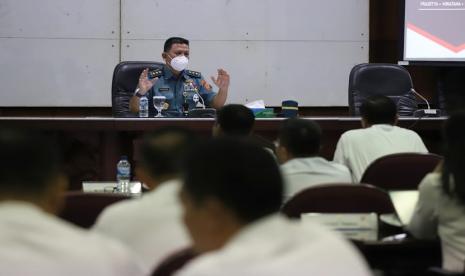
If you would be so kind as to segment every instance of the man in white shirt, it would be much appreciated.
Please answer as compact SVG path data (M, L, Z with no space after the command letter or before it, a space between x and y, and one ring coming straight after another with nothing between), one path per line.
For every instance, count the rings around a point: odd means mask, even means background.
M389 98L385 96L373 96L366 99L359 109L362 117L362 129L350 130L344 133L339 140L336 149L334 156L334 161L345 165L351 170L353 182L358 183L367 167L374 161L383 156L396 153L408 152L427 153L428 151L419 135L413 131L395 126L398 119L396 104Z
M56 149L56 145L44 136L29 131L11 130L2 129L0 133L0 150L1 154L0 167L0 275L65 275L69 276L78 275L143 275L142 269L137 265L135 260L121 244L98 235L78 228L61 220L54 215L59 212L63 203L64 193L67 188L67 178L61 173L59 154Z
M348 183L352 182L351 175L349 169L344 165L328 161L318 155L320 147L321 133L320 127L314 121L303 119L289 119L283 122L277 141L276 153L281 166L281 170L284 180L284 195L286 199L307 188L315 185L329 183Z
M144 138L141 150L141 161L136 168L136 173L139 179L150 187L151 191L143 194L142 198L121 202L106 208L97 220L93 230L119 240L133 250L143 263L147 271L153 271L159 263L172 253L185 248L191 244L181 218L181 208L178 197L178 193L181 185L178 176L180 163L185 152L196 139L192 133L186 130L175 128L164 128L155 131Z
M202 254L188 264L176 275L181 276L196 275L200 276L217 275L251 276L294 275L371 275L364 261L350 243L337 234L316 224L306 225L286 218L278 213L282 199L282 178L277 165L272 156L262 148L251 143L238 139L224 138L209 141L199 146L187 157L183 185L180 195L184 211L184 221L192 238L195 250Z

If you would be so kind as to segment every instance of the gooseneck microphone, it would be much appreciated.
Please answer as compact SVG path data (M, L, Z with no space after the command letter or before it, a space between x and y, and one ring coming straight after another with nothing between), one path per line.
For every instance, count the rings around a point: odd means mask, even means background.
M215 118L216 116L216 110L213 108L206 108L205 102L203 98L200 94L198 90L199 89L194 89L195 93L199 98L201 102L202 106L201 108L195 108L189 111L188 117L199 118Z
M441 110L437 109L431 109L430 105L427 99L424 97L413 88L411 88L411 91L420 98L424 101L425 101L427 105L427 109L420 109L416 110L413 114L414 117L439 117L441 114Z
M202 108L204 109L206 108L205 103L203 98L198 91L198 89L194 89L195 93L198 95L200 100L201 100Z

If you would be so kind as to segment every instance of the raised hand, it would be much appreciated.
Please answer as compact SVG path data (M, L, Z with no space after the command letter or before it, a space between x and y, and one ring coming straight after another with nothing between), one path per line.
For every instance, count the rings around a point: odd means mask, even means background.
M144 94L151 89L158 79L158 78L149 79L148 76L148 68L147 68L143 70L139 78L138 87L140 89L139 93Z
M223 69L218 69L218 74L216 78L215 78L212 76L211 78L215 85L221 90L227 90L229 86L230 81L230 77L228 73Z

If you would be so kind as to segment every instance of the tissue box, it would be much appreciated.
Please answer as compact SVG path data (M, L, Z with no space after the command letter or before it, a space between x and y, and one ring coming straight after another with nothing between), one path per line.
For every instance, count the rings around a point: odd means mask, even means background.
M275 113L273 108L253 108L251 109L254 114L256 118L272 118L276 117Z

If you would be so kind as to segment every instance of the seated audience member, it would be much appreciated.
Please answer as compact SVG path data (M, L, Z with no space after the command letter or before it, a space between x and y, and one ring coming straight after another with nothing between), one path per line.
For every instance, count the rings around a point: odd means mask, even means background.
M411 152L427 153L428 151L419 135L413 131L396 126L398 117L396 104L389 97L377 95L367 98L361 105L360 110L362 121L362 129L350 130L344 133L340 138L337 144L334 156L334 161L346 165L351 171L353 182L359 182L365 170L370 163L383 156L396 153Z
M193 150L187 159L184 175L184 183L180 195L184 211L184 220L193 241L193 246L201 255L186 265L177 275L181 276L194 275L252 275L256 276L285 275L366 275L370 274L363 260L349 242L337 234L316 224L302 224L298 221L291 221L278 213L282 200L282 178L277 165L272 156L262 148L239 139L224 138L206 142Z
M444 136L445 148L443 165L434 172L427 175L422 181L419 186L419 199L416 206L414 214L408 226L409 231L417 238L426 239L435 238L439 236L442 244L443 268L451 271L460 272L464 272L465 250L465 114L463 111L451 116L446 123L444 129Z
M252 134L253 126L254 128L255 118L253 112L248 108L242 105L238 104L228 104L223 107L217 111L217 115L215 123L213 127L213 136L248 136Z
M1 275L64 275L69 276L76 275L143 275L142 270L124 247L120 244L79 228L59 219L55 216L63 204L64 194L67 188L67 178L61 173L60 156L53 142L38 133L26 131L1 129L0 134L0 241L1 245L0 258Z
M105 209L99 217L93 229L98 232L119 240L133 250L143 262L147 270L151 271L166 257L174 252L190 245L190 241L182 223L181 208L178 197L178 193L181 185L178 176L181 159L188 147L195 142L195 136L187 130L172 128L165 128L156 131L145 137L141 149L141 160L136 169L137 177L152 190L147 193L143 194L142 198L127 201L115 204Z
M243 105L237 104L229 104L217 111L216 120L212 130L214 137L222 137L226 136L233 137L248 137L274 155L274 147L273 143L260 136L253 134L253 129L255 122L255 117L252 110Z
M302 190L311 186L325 183L346 182L352 182L350 171L346 166L334 162L330 162L323 158L318 156L320 147L321 131L320 127L314 122L310 120L298 119L289 119L283 122L278 138L276 152L279 161L281 165L281 170L284 180L284 194L285 198L289 198Z

